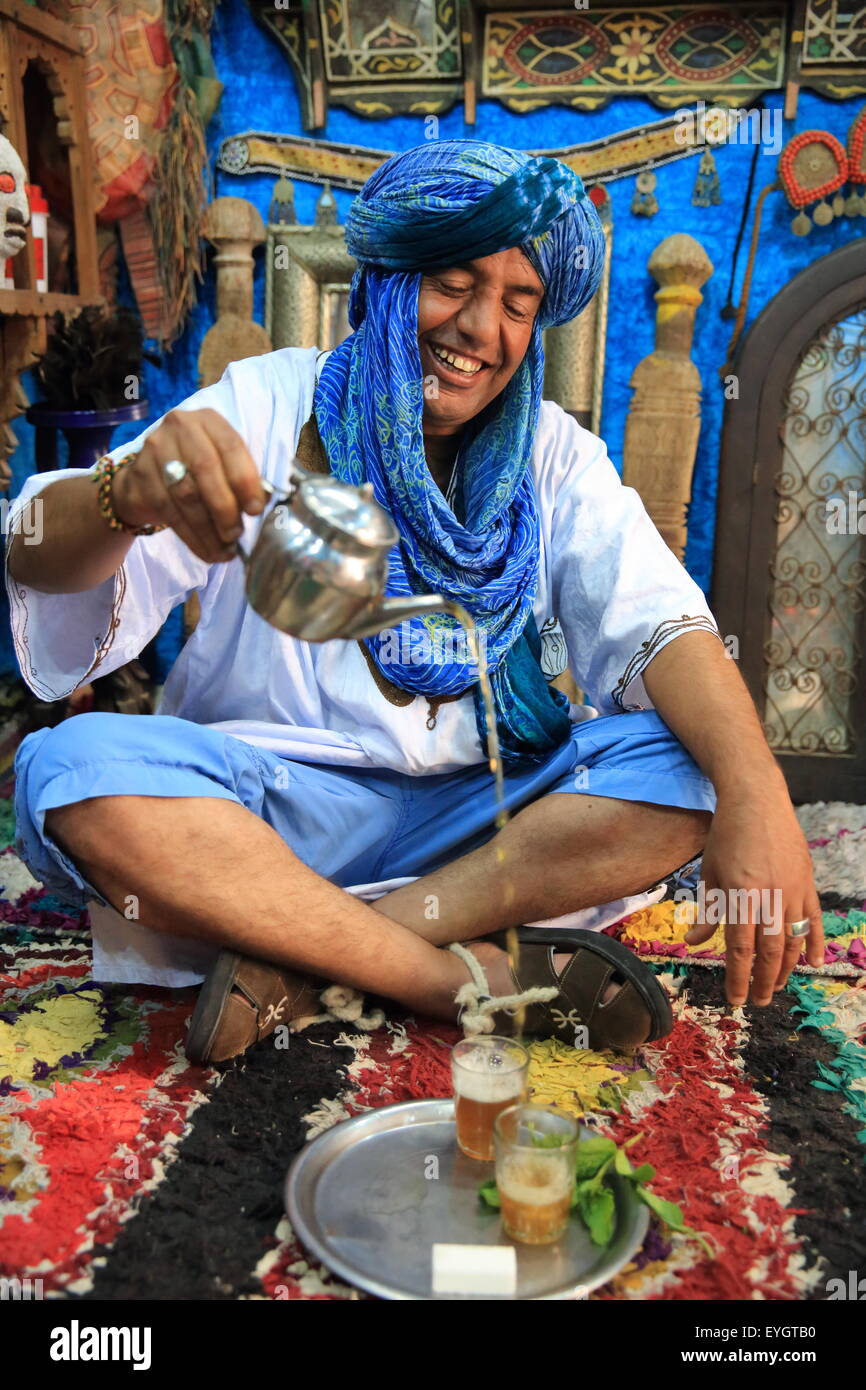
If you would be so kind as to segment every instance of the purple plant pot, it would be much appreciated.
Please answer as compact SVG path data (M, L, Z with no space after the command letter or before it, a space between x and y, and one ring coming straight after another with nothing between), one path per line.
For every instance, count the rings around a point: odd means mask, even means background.
M61 428L69 444L69 467L88 469L109 450L114 431L120 424L145 418L149 412L149 401L141 400L107 410L60 410L50 409L38 403L30 406L25 413L26 418L35 428L35 452L37 472L53 471L57 466L56 430Z

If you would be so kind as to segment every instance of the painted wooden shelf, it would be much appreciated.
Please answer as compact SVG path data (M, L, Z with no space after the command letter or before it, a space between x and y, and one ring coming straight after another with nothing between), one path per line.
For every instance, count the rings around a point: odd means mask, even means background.
M26 289L0 290L0 315L20 315L46 317L58 310L70 310L88 305L101 305L106 302L102 296L85 296L52 292L42 292Z

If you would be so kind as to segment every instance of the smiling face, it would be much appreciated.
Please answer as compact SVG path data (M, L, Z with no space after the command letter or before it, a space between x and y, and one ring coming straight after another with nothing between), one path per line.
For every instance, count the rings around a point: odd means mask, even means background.
M15 256L26 243L26 228L30 220L30 210L25 188L26 174L22 161L7 138L0 134L0 261Z
M418 338L425 389L423 428L426 436L444 436L457 433L499 395L522 362L530 342L535 317L544 294L543 283L520 248L513 248L422 276L418 304Z

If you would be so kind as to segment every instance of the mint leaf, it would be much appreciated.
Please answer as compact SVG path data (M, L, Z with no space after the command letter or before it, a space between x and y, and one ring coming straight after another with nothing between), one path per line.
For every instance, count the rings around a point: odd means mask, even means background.
M613 1192L607 1187L596 1188L594 1183L584 1183L577 1186L577 1203L581 1214L589 1230L591 1240L595 1245L606 1246L613 1237L615 1217L615 1202Z
M532 1133L531 1140L533 1147L542 1148L558 1148L569 1142L569 1137L562 1134L552 1134L545 1135L538 1133Z
M660 1197L641 1185L637 1190L643 1201L672 1229L676 1231L683 1231L685 1227L683 1214L679 1206Z
M655 1176L656 1172L655 1168L649 1164L643 1164L638 1168L633 1170L630 1176L632 1180L638 1183L644 1183L650 1180Z
M501 1205L499 1193L495 1180L491 1178L482 1183L479 1188L479 1198L490 1207L499 1210Z
M587 1180L587 1184L594 1189L599 1190L612 1164L615 1162L617 1150L615 1149L613 1154L607 1159L603 1163L592 1178Z
M616 1151L616 1146L614 1140L598 1136L581 1142L577 1145L575 1174L578 1181L595 1176L599 1171L614 1155Z
M614 1164L616 1172L622 1176L629 1177L633 1176L634 1170L627 1155L624 1150L618 1148L616 1152Z
M686 1224L680 1206L661 1198L642 1185L637 1185L636 1191L640 1198L673 1230L693 1238L700 1244L710 1258L714 1258L714 1253L709 1245L702 1235Z
M550 1133L546 1135L542 1133L531 1120L527 1125L532 1146L538 1148L559 1148L570 1141L569 1136L562 1134Z

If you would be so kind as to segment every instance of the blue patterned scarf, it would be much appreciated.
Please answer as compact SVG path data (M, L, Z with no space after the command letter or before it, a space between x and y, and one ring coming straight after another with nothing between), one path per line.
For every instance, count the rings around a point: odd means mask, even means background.
M431 142L387 161L368 181L351 207L346 228L347 247L358 262L350 296L349 317L354 332L327 357L316 392L315 415L332 471L342 482L371 482L377 501L391 514L402 538L389 557L388 596L440 592L464 605L482 632L490 671L503 761L508 765L552 751L569 736L568 700L546 682L540 667L540 640L532 611L540 561L539 523L530 458L538 419L544 372L542 328L574 318L595 294L603 267L604 241L599 219L578 177L558 161L472 140ZM459 463L459 504L449 507L427 468L422 427L424 387L417 335L420 272L486 256L519 245L540 275L545 291L525 358L501 394L464 431ZM444 658L435 638L454 621L444 616L411 619L408 644L385 632L365 641L382 674L400 688L432 697L456 695L474 683L478 735L486 748L486 722L474 665Z

